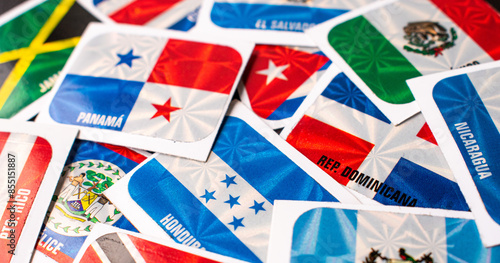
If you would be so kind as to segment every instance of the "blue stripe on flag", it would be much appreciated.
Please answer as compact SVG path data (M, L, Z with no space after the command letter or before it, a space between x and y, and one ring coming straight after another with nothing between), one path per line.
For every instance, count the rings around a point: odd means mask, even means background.
M349 78L343 73L339 73L330 83L321 95L357 110L380 120L386 123L390 124L390 121Z
M205 207L198 197L195 196L188 190L169 172L156 160L154 159L144 165L136 172L132 176L129 183L129 192L134 201L172 237L176 242L180 243L187 242L188 245L194 245L190 242L199 242L206 250L232 257L252 262L261 262L258 258L225 226L226 222L222 222L210 211ZM190 235L183 240L178 240L186 230ZM174 232L180 223L185 230L177 229L178 232ZM165 225L161 223L163 218L168 218L162 222L167 222ZM192 236L197 240L189 239Z
M374 200L386 205L403 205L404 199L409 200L405 205L408 205L413 199L417 199L416 207L437 208L465 211L469 211L468 206L458 186L458 184L427 169L404 158L400 159L387 178L384 183L386 187L382 193L382 189L375 195ZM389 186L405 186L401 189L387 190ZM395 191L400 191L398 195Z
M500 197L498 194L500 187L500 162L497 161L500 154L500 136L499 132L469 77L465 74L452 77L442 80L435 85L433 92L433 97L460 151L472 177L488 213L496 223L500 224ZM490 176L486 175L490 172Z
M213 151L215 153L271 203L275 200L299 200L322 201L338 201L304 171L267 140L242 120L235 117L226 117L214 146Z
M49 108L50 115L56 122L91 127L95 127L120 131L123 127L134 104L144 84L143 82L127 81L116 79L74 75L68 74L64 79L60 87L55 95ZM96 114L107 117L107 116L116 117L115 121L122 116L123 120L121 125L117 127L106 125L100 125L94 123L87 123L81 117L82 113Z
M446 229L447 245L447 256L448 262L498 262L500 259L500 247L485 248L482 243L474 220L451 218L446 218Z
M304 100L305 96L296 98L292 99L289 99L282 103L267 119L270 120L279 120L291 117Z
M272 5L264 4L230 3L216 3L213 6L211 13L211 18L214 24L224 28L258 29L303 32L303 30L345 13L350 10L320 8L304 6Z
M71 152L68 159L67 164L72 164L70 163L81 161L95 159L104 161L112 163L122 169L126 174L139 164L97 143L89 141L80 140L76 139Z
M291 262L327 262L334 258L338 259L343 262L354 262L356 254L357 211L353 210L346 210L327 208L316 208L303 213L297 220L293 228L292 247L292 253Z
M183 18L173 25L168 28L169 29L177 30L182 31L188 31L196 25L199 8L198 8L191 12Z

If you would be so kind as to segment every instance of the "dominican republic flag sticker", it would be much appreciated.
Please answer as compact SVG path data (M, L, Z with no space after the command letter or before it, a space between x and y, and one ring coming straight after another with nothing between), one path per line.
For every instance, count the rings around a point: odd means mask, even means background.
M238 89L240 97L243 103L247 105L273 129L282 128L297 109L330 63L329 59L316 48L306 48L266 45L257 45L253 52L239 86Z
M108 21L123 24L137 25L165 29L165 28L178 29L186 31L196 24L197 12L201 4L202 0L81 0L82 4L106 22Z
M347 76L336 67L332 65L304 102L301 109L294 116L290 126L286 126L280 134L292 145L339 183L385 205L412 206L468 211L468 207L442 152L422 115L418 114L400 125L394 126L382 112L375 106Z
M309 31L310 35L325 53L343 69L346 73L381 110L393 123L397 125L420 111L408 86L405 81L412 78L489 62L500 59L500 37L498 30L500 23L500 14L483 0L472 1L466 0L453 1L441 0L418 0L398 1L391 0L375 3L370 6L331 20Z
M253 46L249 43L238 43L232 44L213 41L195 40L180 32L150 31L135 27L93 25L85 35L85 41L71 58L49 106L39 120L79 126L81 130L80 138L172 154L200 160L206 160L213 141Z

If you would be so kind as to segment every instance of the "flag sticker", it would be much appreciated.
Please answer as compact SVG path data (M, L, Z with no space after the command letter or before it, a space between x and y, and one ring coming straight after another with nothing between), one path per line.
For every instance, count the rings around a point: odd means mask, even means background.
M78 251L96 223L102 223L128 229L135 230L128 221L103 194L103 191L114 185L117 181L121 179L133 168L146 159L144 153L113 145L77 140L61 176L58 191L53 201L53 205L37 244L36 249L46 255L59 262L72 262Z
M419 76L491 62L500 58L498 41L494 41L497 28L500 24L500 14L483 1L457 3L452 6L447 1L435 0L422 1L412 0L410 1L395 1L382 5L377 3L368 8L338 18L310 31L311 35L331 59L337 59L341 62L339 65L371 99L393 123L398 124L412 116L419 111L412 94L405 81ZM472 8L477 9L481 16L470 16L468 12ZM390 19L382 21L379 17L387 15ZM394 8L402 11L396 14L390 12ZM494 39L486 37L491 35Z
M54 122L109 131L102 142L122 145L173 154L179 154L186 157L202 160L206 158L242 72L251 48L251 44L237 45L240 43L225 45L197 40L184 39L185 35L175 32L166 32L163 37L157 32L146 34L137 33L132 35L125 26L107 27L94 25L88 36L70 65L49 106L47 119ZM122 140L112 135L118 133L135 140ZM203 152L194 143L203 144ZM190 151L188 147L194 147L195 151Z
M0 80L1 84L0 91L0 118L6 118L11 117L52 89L60 71L74 48L80 39L80 35L88 22L95 20L92 16L73 0L48 0L30 8L4 24L0 26L0 34L4 40L0 46ZM36 110L26 118L31 118L37 111Z
M281 134L294 147L339 183L359 192L383 204L389 205L410 206L459 210L469 210L442 152L441 151L421 114L415 116L398 126L392 125L388 119L361 91L344 73L332 66L304 103L303 111L297 113L289 126L285 127Z
M262 45L257 45L253 52L250 60L239 87L239 92L242 102L247 105L270 126L274 129L283 127L301 103L330 63L329 59L318 50L313 48L304 48L280 46Z
M500 230L500 199L493 193L500 189L500 182L497 176L500 172L500 163L497 157L499 153L499 138L500 116L498 108L498 85L496 85L500 79L499 62L495 62L468 69L464 69L415 79L408 82L426 118L432 131L446 131L436 138L451 168L455 175L464 195L477 219L479 230L486 246L499 245L500 241L498 237Z

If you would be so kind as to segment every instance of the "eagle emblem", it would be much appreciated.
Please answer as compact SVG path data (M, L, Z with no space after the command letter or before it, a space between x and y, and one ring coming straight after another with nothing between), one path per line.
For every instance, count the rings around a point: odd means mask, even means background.
M408 45L404 45L404 49L410 52L418 53L424 55L433 55L436 57L442 54L443 50L453 47L457 38L457 34L454 28L451 28L449 32L437 22L422 21L420 22L411 22L403 28L405 34L404 38L409 41Z

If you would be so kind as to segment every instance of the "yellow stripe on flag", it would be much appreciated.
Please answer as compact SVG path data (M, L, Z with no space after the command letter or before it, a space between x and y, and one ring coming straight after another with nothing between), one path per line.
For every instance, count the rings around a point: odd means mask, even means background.
M25 56L33 54L35 55L52 52L66 49L75 47L78 43L81 37L75 37L73 38L52 42L44 44L40 47L27 48L23 48L6 52L0 54L0 63L3 63L23 58Z
M41 47L72 6L76 0L62 0L58 6L55 9L47 21L30 44L30 45L22 54L18 52L20 59L16 64L16 65L10 73L6 80L0 88L0 109L2 108L10 95L19 82L21 78L26 72L37 54L35 51Z

